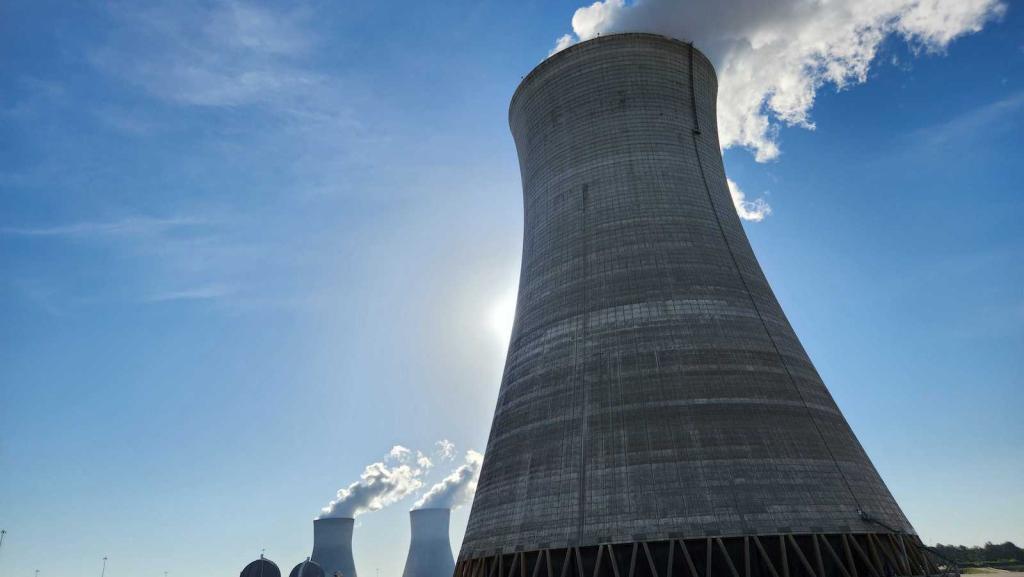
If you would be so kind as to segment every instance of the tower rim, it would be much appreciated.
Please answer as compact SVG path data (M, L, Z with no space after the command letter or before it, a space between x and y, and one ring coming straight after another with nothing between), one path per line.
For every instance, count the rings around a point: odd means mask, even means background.
M699 48L693 42L660 34L647 32L617 32L598 36L578 42L566 48L551 54L531 69L520 81L510 100L508 114L510 119L518 99L525 88L540 75L540 73L557 62L582 49L582 47L600 43L631 38L638 39L654 40L683 46L693 49L694 54L703 57L710 65L710 69L717 84L717 70L707 55Z

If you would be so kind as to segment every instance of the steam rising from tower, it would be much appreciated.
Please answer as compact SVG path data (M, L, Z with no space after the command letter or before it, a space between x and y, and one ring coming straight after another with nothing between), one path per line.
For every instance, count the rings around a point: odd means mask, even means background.
M556 51L579 41L619 32L650 32L694 42L717 66L720 88L718 118L722 147L743 146L752 149L760 162L779 156L777 141L778 123L814 128L810 114L818 88L830 83L838 88L867 81L870 67L887 39L894 36L909 43L919 52L943 51L955 38L981 30L986 23L997 18L1007 10L1002 0L888 0L880 3L860 0L772 0L600 0L576 10L571 21L573 33L559 39Z
M484 457L476 451L470 450L466 452L465 463L457 468L449 475L435 485L415 503L414 509L433 508L455 509L463 505L470 499L475 491L480 467Z
M331 501L323 510L322 518L353 518L363 513L379 510L398 501L415 492L423 486L422 476L432 465L429 459L421 453L417 452L414 462L410 463L412 459L411 450L396 444L382 461L372 463L366 466L359 480L338 491L336 499Z

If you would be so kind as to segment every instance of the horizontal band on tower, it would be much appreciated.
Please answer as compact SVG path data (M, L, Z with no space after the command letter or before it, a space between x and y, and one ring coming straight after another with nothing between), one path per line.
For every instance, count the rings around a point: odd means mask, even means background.
M960 573L955 564L943 559L922 544L918 536L899 533L792 534L788 534L639 541L581 547L565 547L464 557L459 560L453 577L823 577L829 575L848 577L874 577L956 575Z

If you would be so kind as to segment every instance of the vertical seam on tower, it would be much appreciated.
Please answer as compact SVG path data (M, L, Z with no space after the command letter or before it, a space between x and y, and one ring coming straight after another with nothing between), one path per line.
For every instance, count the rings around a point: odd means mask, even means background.
M694 76L694 47L692 42L688 44L689 48L688 55L689 53L689 78L691 102L691 107L694 125L693 132L695 135L701 133L697 109ZM698 164L700 168L700 159L698 150ZM703 179L703 170L701 166L701 173ZM706 187L706 179L705 181L705 189Z
M582 301L580 324L581 328L576 350L577 377L581 393L582 401L580 411L580 463L578 496L577 543L582 542L585 521L586 465L586 450L588 397L586 384L585 349L587 334L588 304L588 292L587 288L589 244L587 234L586 208L587 202L588 185L583 183L581 193L581 206L580 210L582 253L581 263Z
M698 120L694 76L694 47L692 41L689 45L689 78L694 127L692 132L692 136L697 163L702 181L715 221L742 285L768 338L780 361L794 390L795 391L843 482L854 501L859 513L862 509L858 498L821 430L794 378L786 360L774 338L747 283L723 226L704 171L698 138L701 133Z
M721 232L721 227L714 204L711 200L698 148L697 135L701 134L699 119L697 111L694 75L694 50L693 43L688 44L689 67L688 71L691 100L691 109L693 117L693 126L692 134L699 171L711 204L712 211ZM734 481L730 481L728 494L737 513L743 525L746 526L746 518L737 500ZM731 248L723 232L723 239L732 257ZM703 461L699 461L703 475L704 474Z

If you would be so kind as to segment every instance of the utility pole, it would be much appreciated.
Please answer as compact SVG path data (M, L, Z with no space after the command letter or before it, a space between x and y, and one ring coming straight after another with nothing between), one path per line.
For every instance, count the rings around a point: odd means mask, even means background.
M104 556L102 560L103 562L101 573L101 577L105 577L105 570L107 563L108 557Z

